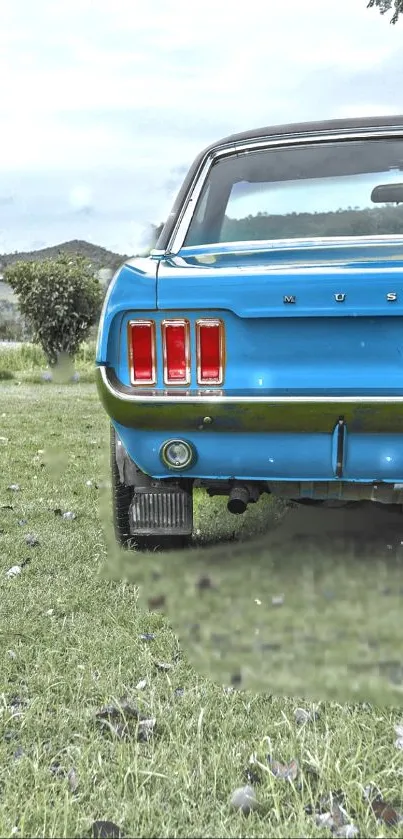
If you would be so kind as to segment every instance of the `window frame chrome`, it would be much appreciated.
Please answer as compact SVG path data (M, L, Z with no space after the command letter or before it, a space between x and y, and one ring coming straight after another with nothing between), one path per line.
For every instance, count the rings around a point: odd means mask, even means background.
M316 133L311 135L294 135L269 137L257 140L252 140L237 144L233 143L209 152L201 163L185 197L166 249L163 255L168 256L177 254L181 249L185 240L201 192L213 165L218 159L256 151L261 151L278 148L307 145L321 145L336 142L347 142L364 140L403 139L403 125L392 128L386 127L339 132L335 131L320 134ZM160 251L152 251L153 255L160 255Z

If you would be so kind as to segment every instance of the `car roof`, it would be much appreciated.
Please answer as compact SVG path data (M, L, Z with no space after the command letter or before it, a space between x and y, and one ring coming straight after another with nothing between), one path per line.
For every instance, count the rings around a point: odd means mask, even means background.
M205 158L214 151L265 139L284 138L302 138L310 135L319 137L335 133L347 136L352 134L374 129L380 130L394 128L403 130L403 115L382 116L337 119L284 124L265 127L229 135L209 145L200 152L189 169L180 189L173 207L162 230L155 247L157 251L166 249L175 225L176 217L193 181Z
M267 138L316 134L318 135L336 132L348 133L357 130L394 127L403 129L403 115L390 115L388 116L381 116L302 122L298 123L290 123L264 127L233 134L211 144L204 150L204 154L209 151L223 146Z

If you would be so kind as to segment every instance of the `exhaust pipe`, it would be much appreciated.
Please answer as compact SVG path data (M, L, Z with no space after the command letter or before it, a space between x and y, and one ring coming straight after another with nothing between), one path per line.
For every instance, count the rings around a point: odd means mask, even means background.
M235 485L231 490L227 504L228 511L234 514L243 514L246 510L248 504L251 499L250 491L247 486L239 484L241 485Z

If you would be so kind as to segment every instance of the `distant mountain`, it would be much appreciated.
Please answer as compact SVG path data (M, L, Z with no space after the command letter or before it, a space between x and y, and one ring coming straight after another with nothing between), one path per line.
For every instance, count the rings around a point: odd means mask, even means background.
M92 265L98 270L104 268L108 268L115 271L129 256L117 254L97 245L80 240L73 240L61 244L29 252L17 252L10 254L0 254L0 274L8 264L18 261L33 261L56 257L61 252L73 254L79 254L89 259Z

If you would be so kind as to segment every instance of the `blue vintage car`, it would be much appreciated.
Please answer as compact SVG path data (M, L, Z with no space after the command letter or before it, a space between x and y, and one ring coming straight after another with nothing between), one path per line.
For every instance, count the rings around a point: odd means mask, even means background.
M285 125L234 134L207 147L192 164L154 249L148 257L129 259L116 274L107 292L100 323L96 357L98 394L111 420L111 455L115 533L120 544L144 547L184 544L192 532L194 486L204 487L210 495L226 495L230 512L241 514L265 492L303 503L348 503L363 500L401 506L403 497L403 115Z

